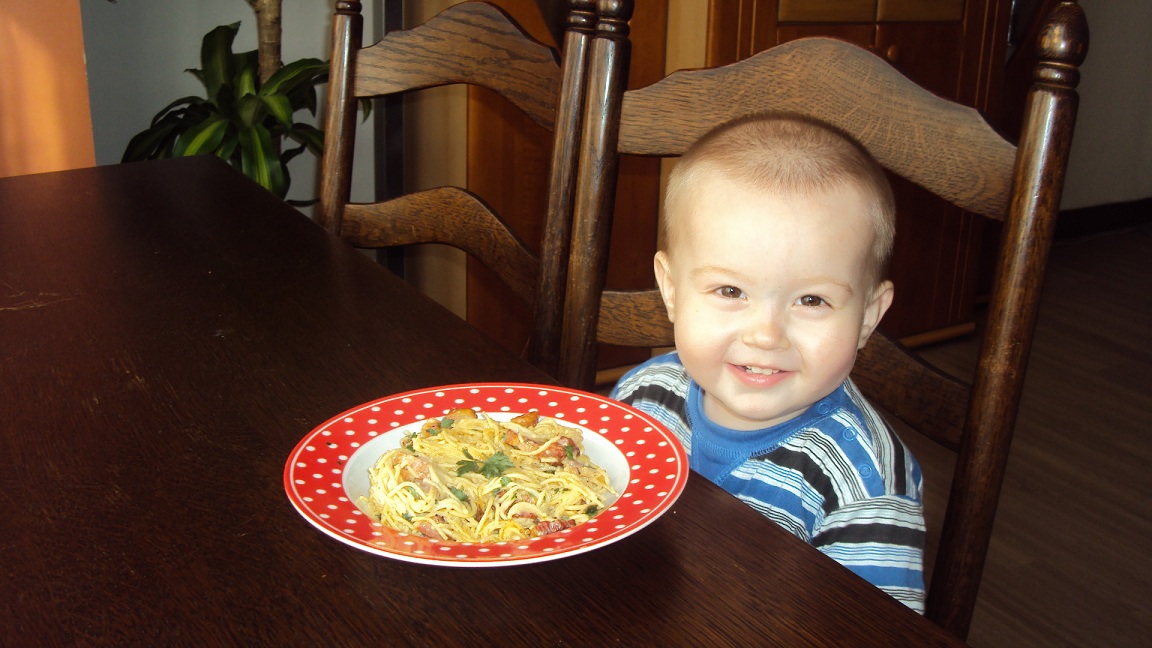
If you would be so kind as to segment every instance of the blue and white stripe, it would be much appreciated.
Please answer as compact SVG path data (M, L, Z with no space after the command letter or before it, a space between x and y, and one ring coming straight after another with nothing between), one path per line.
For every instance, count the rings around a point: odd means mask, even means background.
M748 433L749 442L731 442L732 435L705 419L700 404L701 388L688 378L675 352L654 358L622 377L612 396L656 417L677 435L691 455L694 441L711 456L732 457L732 463L693 461L692 467L782 527L910 607L922 613L924 600L923 553L925 534L921 501L922 475L914 457L850 381L796 419L762 431Z

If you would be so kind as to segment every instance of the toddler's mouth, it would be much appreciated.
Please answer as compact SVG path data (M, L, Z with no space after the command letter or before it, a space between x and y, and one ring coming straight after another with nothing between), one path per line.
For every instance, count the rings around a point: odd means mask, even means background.
M749 373L761 375L772 375L781 372L777 369L767 368L748 366L742 366L743 370Z

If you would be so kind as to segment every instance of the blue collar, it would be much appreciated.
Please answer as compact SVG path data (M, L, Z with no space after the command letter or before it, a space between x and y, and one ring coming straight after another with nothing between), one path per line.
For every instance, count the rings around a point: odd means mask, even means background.
M740 431L721 426L707 418L703 411L703 389L693 380L688 388L687 413L692 436L690 467L717 483L742 463L752 457L767 454L787 441L801 430L810 427L817 421L843 406L848 397L842 386L807 409L803 414L782 423L758 430Z

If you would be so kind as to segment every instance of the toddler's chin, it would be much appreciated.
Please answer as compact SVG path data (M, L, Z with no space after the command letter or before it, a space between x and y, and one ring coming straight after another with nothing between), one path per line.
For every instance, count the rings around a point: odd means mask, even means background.
M730 429L741 431L754 431L773 426L797 416L801 412L788 412L775 408L765 407L763 403L749 402L741 402L741 398L717 398L706 393L704 402L705 413L714 423Z

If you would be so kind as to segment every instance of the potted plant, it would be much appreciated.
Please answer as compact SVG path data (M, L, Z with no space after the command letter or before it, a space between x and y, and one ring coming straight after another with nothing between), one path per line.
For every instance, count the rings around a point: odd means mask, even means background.
M291 182L286 163L307 149L320 156L323 144L323 132L315 126L294 120L295 113L305 109L315 116L318 103L316 87L327 81L328 65L326 61L308 58L285 64L261 82L257 50L235 53L231 50L239 27L239 22L215 28L203 37L201 49L201 69L189 69L205 87L205 97L189 96L174 100L154 117L150 126L131 139L122 158L124 162L139 160L207 154L214 154L238 167L248 176L280 197L285 197ZM287 148L281 147L287 138L296 144Z

